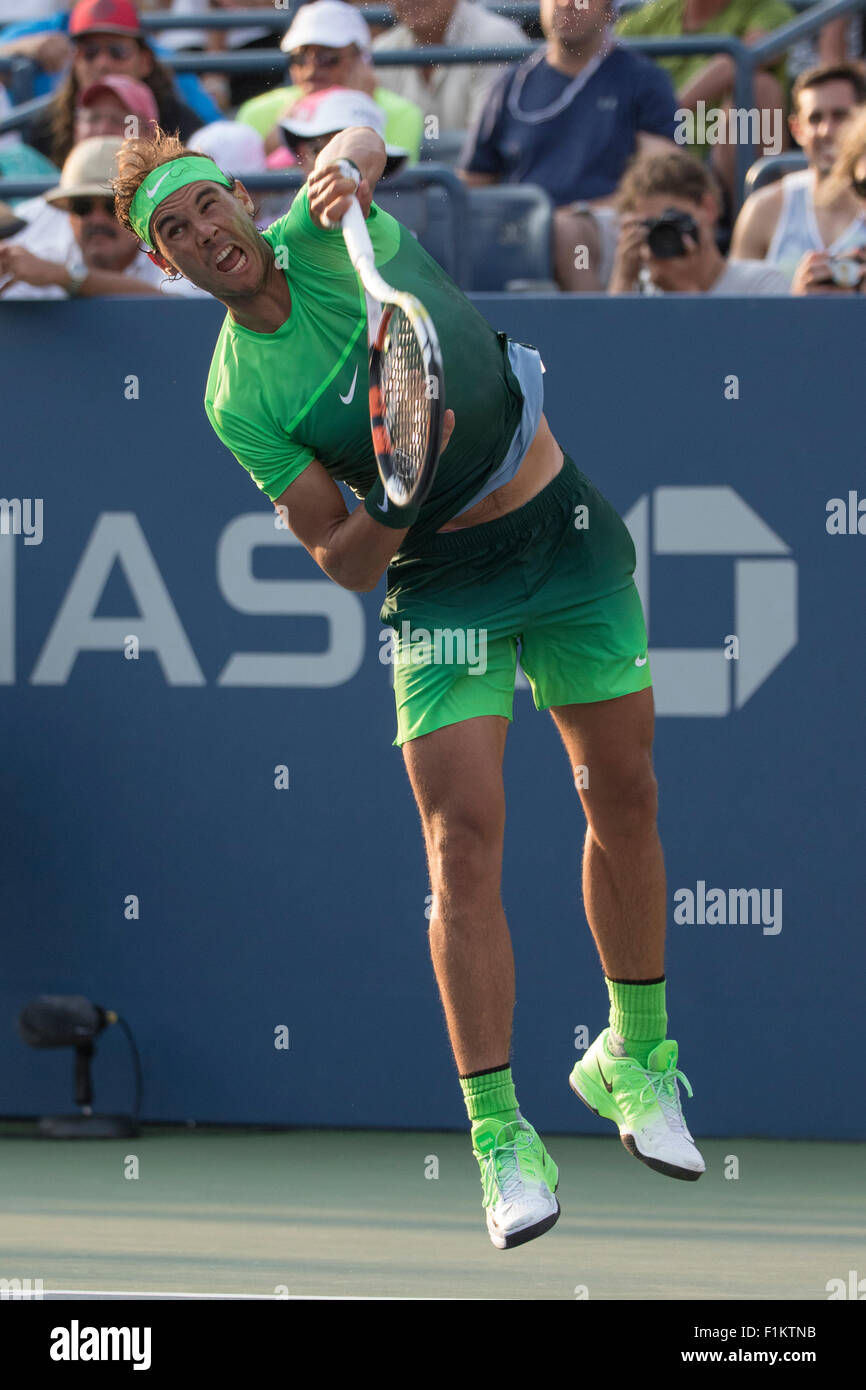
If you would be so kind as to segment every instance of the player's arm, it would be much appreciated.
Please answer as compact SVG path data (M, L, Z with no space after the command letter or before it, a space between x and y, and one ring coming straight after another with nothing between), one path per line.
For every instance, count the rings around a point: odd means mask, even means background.
M729 256L730 260L762 259L766 257L781 210L782 198L782 186L777 182L767 188L758 190L746 199L737 218L733 231Z
M273 505L322 570L340 586L354 591L365 592L374 589L400 546L409 528L400 529L377 522L362 505L349 513L340 490L322 465L315 458L276 500ZM447 410L444 417L440 454L445 451L456 421L453 411Z
M369 127L350 127L334 136L318 155L312 172L307 181L310 216L317 226L323 226L322 216L325 212L331 226L338 224L349 208L353 196L357 196L365 216L369 215L373 191L385 168L386 154L384 140ZM356 191L353 181L345 179L336 166L341 159L350 160L360 170L361 180Z
M324 573L342 587L359 592L371 591L375 587L408 531L391 529L377 523L361 505L349 514L339 488L319 462L314 459L275 502L275 507Z

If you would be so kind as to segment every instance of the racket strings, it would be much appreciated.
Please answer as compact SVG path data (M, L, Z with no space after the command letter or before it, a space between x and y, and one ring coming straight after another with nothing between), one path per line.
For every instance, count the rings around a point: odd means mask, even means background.
M390 470L406 492L411 491L424 462L428 445L429 415L428 377L424 354L411 321L399 307L395 307L390 317L383 345L381 388L385 411L385 421L391 443Z

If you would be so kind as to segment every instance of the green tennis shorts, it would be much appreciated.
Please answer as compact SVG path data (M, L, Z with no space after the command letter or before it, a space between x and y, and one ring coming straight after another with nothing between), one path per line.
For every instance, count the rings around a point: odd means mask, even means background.
M389 631L380 634L382 663L392 665L398 720L397 746L445 726L480 716L497 715L512 719L518 645L521 664L538 709L616 698L651 686L644 616L634 580L635 550L629 531L617 513L567 455L560 473L533 500L505 516L479 526L429 536L389 566L387 595L380 616Z

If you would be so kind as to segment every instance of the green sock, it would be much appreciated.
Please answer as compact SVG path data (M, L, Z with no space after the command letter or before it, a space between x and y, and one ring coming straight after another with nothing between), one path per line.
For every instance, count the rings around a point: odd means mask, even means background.
M486 1071L459 1078L469 1119L473 1122L483 1119L493 1119L504 1125L517 1119L517 1102L509 1064Z
M646 1066L651 1052L666 1038L667 1020L665 997L665 978L649 981L620 981L605 977L610 1000L610 1031L608 1046L612 1056L631 1056L642 1066Z

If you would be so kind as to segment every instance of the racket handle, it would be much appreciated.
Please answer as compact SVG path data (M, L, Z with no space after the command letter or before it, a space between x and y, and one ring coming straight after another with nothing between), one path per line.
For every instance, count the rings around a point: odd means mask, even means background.
M371 265L375 264L373 250L363 213L356 197L341 222L344 238L349 256L357 272L360 268L360 261L367 260Z

